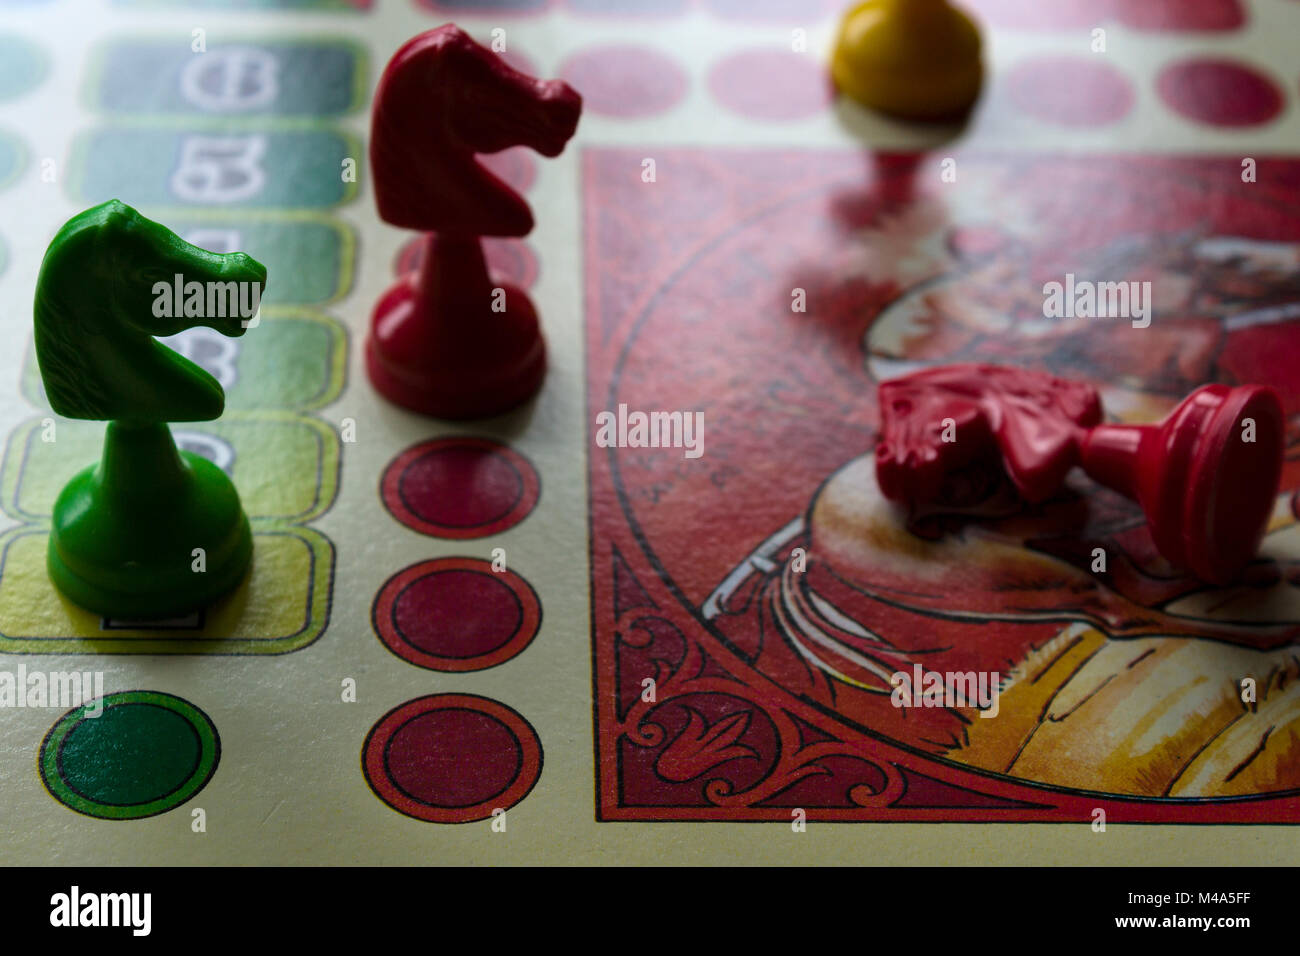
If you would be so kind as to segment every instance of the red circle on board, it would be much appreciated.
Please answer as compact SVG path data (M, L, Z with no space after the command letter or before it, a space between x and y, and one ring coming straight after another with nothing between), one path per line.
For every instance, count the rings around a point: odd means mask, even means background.
M494 571L490 563L477 558L449 557L422 562L409 567L390 578L377 595L372 612L372 623L382 642L397 656L417 666L444 672L466 672L486 669L515 657L531 643L541 626L541 605L536 593L525 579L511 571Z
M1135 101L1133 88L1125 76L1109 64L1071 56L1052 56L1031 59L1016 64L1006 81L1009 99L1021 111L1041 121L1065 126L1096 127L1117 122L1129 113Z
M381 479L381 499L397 521L421 533L453 540L480 538L501 532L521 522L535 507L540 497L540 480L531 463L519 453L493 440L469 437L455 437L425 441L406 450L389 464Z
M531 725L507 705L478 695L442 694L418 698L393 709L374 726L366 738L362 753L362 771L375 794L393 809L417 819L442 823L465 823L489 818L495 809L509 809L528 795L540 776L543 760L541 742Z
M566 60L559 72L563 79L582 92L584 108L602 115L621 118L641 118L665 112L679 102L686 93L688 82L686 74L675 62L656 50L634 45L601 46L581 51Z
M539 265L535 254L525 242L515 238L483 237L481 241L485 259L492 278L526 290L534 284L539 274ZM422 263L425 244L425 237L416 237L401 248L395 263L395 274L400 276L418 270Z
M746 118L767 121L782 121L806 118L827 108L833 100L833 89L825 69L808 56L780 49L754 49L730 55L714 65L709 74L709 86L715 98L728 109Z
M1246 65L1225 59L1195 58L1176 62L1162 69L1156 81L1158 93L1169 108L1188 119L1214 126L1237 127L1263 124L1273 119L1281 112L1283 101L1281 89L1266 75Z

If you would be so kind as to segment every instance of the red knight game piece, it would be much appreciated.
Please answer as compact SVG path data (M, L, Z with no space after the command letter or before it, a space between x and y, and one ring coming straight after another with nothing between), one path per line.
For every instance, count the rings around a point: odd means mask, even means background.
M531 397L541 385L546 369L545 347L534 308L523 290L489 277L479 236L526 236L534 224L527 201L476 160L475 153L492 153L517 145L526 145L546 156L558 156L576 129L582 98L563 81L541 82L518 72L451 23L414 37L393 56L382 75L374 101L370 156L379 215L390 224L426 231L421 268L403 277L381 297L374 311L366 354L368 374L377 390L397 404L440 418L476 418L504 412Z
M987 490L988 469L1000 469L1028 502L1039 502L1060 490L1069 470L1079 464L1091 478L1137 501L1146 516L1154 544L1168 561L1213 584L1228 584L1255 555L1272 512L1282 469L1284 419L1279 397L1269 387L1208 385L1195 390L1159 425L1101 424L1101 407L1095 388L1027 370L969 364L928 369L880 384L881 437L876 453L877 480L885 497L914 506L922 504L965 506Z

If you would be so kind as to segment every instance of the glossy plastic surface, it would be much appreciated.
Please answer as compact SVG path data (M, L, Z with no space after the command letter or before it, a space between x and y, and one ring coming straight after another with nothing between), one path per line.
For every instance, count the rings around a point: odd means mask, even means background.
M107 617L168 618L200 610L241 582L251 565L252 547L248 522L230 478L210 461L177 450L166 422L209 420L222 414L225 394L214 377L153 339L205 324L229 336L243 335L247 316L159 315L155 304L162 288L180 275L183 282L254 282L260 297L267 270L244 253L214 254L186 243L169 230L114 199L70 219L49 245L38 280L34 307L36 352L46 391L54 411L69 418L109 419L101 463L85 468L68 483L56 500L48 550L48 569L55 586L75 603Z

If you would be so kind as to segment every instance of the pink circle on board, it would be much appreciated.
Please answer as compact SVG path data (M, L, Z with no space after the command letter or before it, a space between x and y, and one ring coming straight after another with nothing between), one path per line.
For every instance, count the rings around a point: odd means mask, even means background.
M679 16L687 12L693 0L565 0L565 6L573 12L580 15L635 19L650 17L666 17Z
M688 84L687 75L675 62L656 50L634 45L610 45L583 50L569 58L560 68L560 76L582 94L585 108L602 115L621 118L642 118L667 111L684 97Z
M1041 121L1065 126L1086 127L1102 126L1117 122L1129 113L1134 103L1134 91L1126 77L1110 64L1072 56L1051 56L1031 59L1016 64L1005 81L1011 102L1023 112Z
M709 74L709 87L714 97L726 108L749 119L776 121L801 119L815 114L828 107L834 97L828 73L808 55L777 49L754 49L733 54L715 64Z
M1280 113L1283 103L1283 92L1269 77L1249 66L1225 59L1193 58L1172 63L1161 70L1156 85L1162 100L1175 112L1190 120L1221 127L1239 127L1263 124L1273 119Z
M762 22L773 21L787 21L799 23L806 23L818 20L833 10L841 8L847 10L848 6L838 0L762 0L703 0L703 6L715 15L727 19Z
M519 146L510 148L496 154L480 154L476 157L483 165L509 185L521 193L531 188L536 178L536 161L531 151L526 147Z
M1240 29L1246 20L1241 0L1144 0L1137 2L1130 0L1120 0L1114 4L1114 12L1120 22L1135 29L1177 31L1227 31ZM1089 12L1095 9L1092 4L1081 4L1079 9Z
M518 774L518 741L508 727L491 715L468 709L440 709L414 717L393 734L387 746L387 765L392 782L403 792L423 804L447 809L471 806L491 799L504 792Z
M530 16L547 12L551 6L551 0L415 0L418 5L444 16Z
M1207 32L1237 30L1243 25L1245 18L1241 0L966 0L965 7L978 15L982 22L992 27L1015 30L1045 30L1071 33L1104 25L1112 19L1134 30L1180 32L1202 31Z
M483 240L485 258L491 275L525 289L529 288L536 280L539 270L536 257L529 246L520 240L490 237Z

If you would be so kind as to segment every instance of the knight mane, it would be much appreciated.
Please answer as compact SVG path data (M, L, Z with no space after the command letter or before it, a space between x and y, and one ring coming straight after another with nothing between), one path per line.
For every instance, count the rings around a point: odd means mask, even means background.
M87 320L90 311L80 295L87 288L88 278L80 269L73 273L68 254L91 243L97 255L112 255L111 245L100 243L101 232L109 216L121 214L112 202L87 211L66 224L57 235L41 267L34 303L34 336L36 356L50 406L58 415L76 419L103 420L109 417L109 402L100 371L90 361L86 343L98 332ZM107 302L113 301L111 289Z

